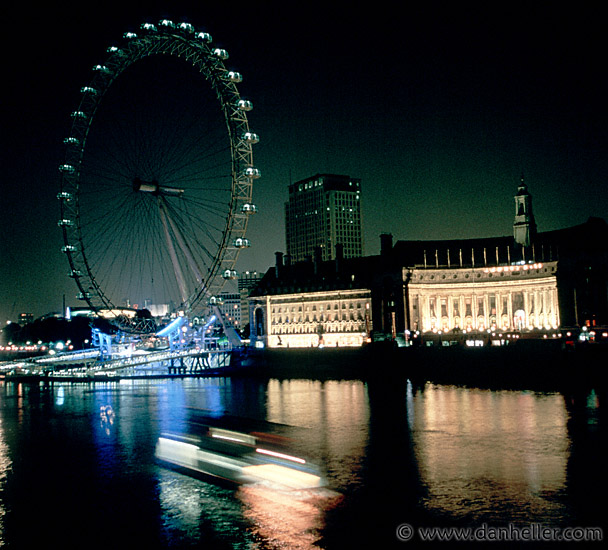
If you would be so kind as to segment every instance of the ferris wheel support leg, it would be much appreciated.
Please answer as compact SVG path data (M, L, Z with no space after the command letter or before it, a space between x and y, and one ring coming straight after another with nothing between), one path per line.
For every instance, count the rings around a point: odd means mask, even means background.
M176 278L179 288L182 302L186 302L188 297L185 281L181 268L178 261L175 249L168 225L167 216L163 202L162 197L159 197L158 204L160 218L163 226L166 242Z
M166 218L176 239L178 245L182 252L185 256L189 266L196 278L199 283L202 281L202 276L201 271L199 267L196 263L193 256L191 251L186 244L182 234L171 217L166 211L165 214Z
M231 348L238 348L242 346L242 341L238 333L234 327L226 321L223 315L220 310L217 306L213 306L214 313L221 324L225 334L230 344Z

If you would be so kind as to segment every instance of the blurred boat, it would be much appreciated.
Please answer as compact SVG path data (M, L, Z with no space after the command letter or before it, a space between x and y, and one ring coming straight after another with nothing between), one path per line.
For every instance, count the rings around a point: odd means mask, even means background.
M162 433L157 442L155 454L157 459L166 465L191 476L213 479L239 485L261 483L283 489L306 489L324 486L324 477L317 466L304 457L294 455L290 450L293 440L279 432L285 431L285 426L235 417L226 416L219 418L196 414L188 421L188 429L180 433Z

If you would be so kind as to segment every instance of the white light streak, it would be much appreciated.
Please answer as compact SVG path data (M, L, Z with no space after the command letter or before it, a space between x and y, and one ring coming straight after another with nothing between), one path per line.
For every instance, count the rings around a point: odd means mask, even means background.
M302 464L305 464L306 462L304 459L273 451L260 448L256 448L256 452L267 455L288 460Z

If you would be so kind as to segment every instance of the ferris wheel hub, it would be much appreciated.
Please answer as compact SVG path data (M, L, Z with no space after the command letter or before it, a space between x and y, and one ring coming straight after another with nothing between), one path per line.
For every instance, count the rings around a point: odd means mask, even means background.
M136 191L150 193L157 196L161 195L166 196L177 196L184 193L184 189L160 185L158 181L154 180L150 181L146 181L136 176L133 180L133 190Z
M227 51L211 45L211 36L205 32L195 32L193 25L163 20L156 25L144 23L138 33L126 33L120 46L108 47L105 63L94 66L90 85L81 88L81 101L71 116L71 132L64 142L66 148L63 163L59 165L61 213L59 222L65 243L62 249L70 264L70 274L93 311L119 310L128 298L191 312L205 300L218 295L226 280L236 277L235 266L240 250L251 245L245 237L249 216L258 210L251 201L253 182L261 176L253 161L253 145L259 142L259 136L250 130L247 113L253 109L252 101L241 98L237 85L243 81L242 74L226 69ZM150 101L132 103L129 94L150 81L188 92L179 96L181 110L175 108L168 94L151 94ZM122 318L112 322L123 331L141 332L140 319ZM175 68L158 61L160 55L183 59L189 67ZM119 223L105 223L118 212L122 213Z

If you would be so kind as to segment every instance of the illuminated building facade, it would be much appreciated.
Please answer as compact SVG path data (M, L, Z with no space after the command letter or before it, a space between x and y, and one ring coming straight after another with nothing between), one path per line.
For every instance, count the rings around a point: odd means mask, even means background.
M342 244L345 258L360 257L363 252L361 221L361 180L344 175L318 174L310 178L293 183L289 187L289 198L285 208L287 254L293 262L300 262L312 257L316 249L320 249L323 260L334 259L333 253L337 244Z
M310 347L327 346L336 347L360 346L367 340L371 326L371 294L369 290L361 289L342 289L302 293L271 295L255 300L254 316L264 319L264 325L258 328L255 336L262 337L266 347Z
M480 331L493 330L514 331L557 328L560 324L557 278L557 262L470 268L430 268L404 268L404 280L410 281L407 287L410 325L413 330L425 332L431 331L476 330Z
M423 241L398 241L393 244L391 235L382 235L380 255L346 259L342 254L342 246L336 246L335 261L324 260L321 247L317 247L306 261L295 263L283 260L283 254L277 253L276 267L267 272L250 298L252 341L271 346L359 345L365 341L387 338L397 339L415 331L428 332L545 331L561 327L608 326L608 224L601 218L592 218L578 226L538 233L532 211L531 197L522 181L515 196L516 209L512 236L457 240Z
M342 255L342 247L338 244L335 260L323 261L319 249L314 256L314 260L293 264L284 262L283 253L276 253L276 266L267 272L249 298L250 312L251 342L259 347L315 347L321 346L342 347L360 346L367 341L373 328L374 310L372 296L373 292L370 283L371 265L367 258L345 259Z
M508 237L452 241L398 241L391 252L402 259L402 273L405 319L404 328L423 331L467 330L522 330L545 329L561 326L594 326L608 323L608 226L603 219L590 218L585 224L554 231L534 233L529 245L523 245Z

